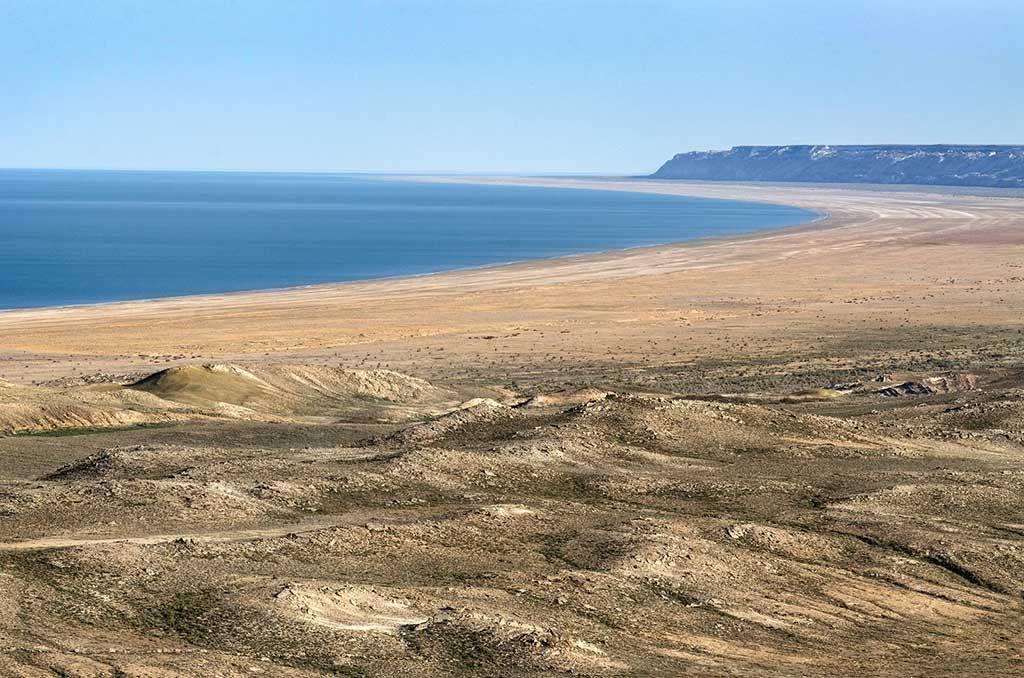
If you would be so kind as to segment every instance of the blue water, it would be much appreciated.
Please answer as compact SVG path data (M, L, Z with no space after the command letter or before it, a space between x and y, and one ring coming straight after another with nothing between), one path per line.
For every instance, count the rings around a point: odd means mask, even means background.
M805 222L816 217L810 212L782 206L610 191L398 182L357 176L314 174L1 170L0 175L0 309L60 305L293 286L404 275L722 235Z

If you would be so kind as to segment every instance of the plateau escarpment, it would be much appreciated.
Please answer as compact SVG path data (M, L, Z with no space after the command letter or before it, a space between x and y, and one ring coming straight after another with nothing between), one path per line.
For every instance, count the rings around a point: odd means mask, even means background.
M1024 146L1018 145L791 145L787 146L739 146L719 151L697 151L677 154L654 173L651 178L725 181L777 181L902 184L1024 188Z

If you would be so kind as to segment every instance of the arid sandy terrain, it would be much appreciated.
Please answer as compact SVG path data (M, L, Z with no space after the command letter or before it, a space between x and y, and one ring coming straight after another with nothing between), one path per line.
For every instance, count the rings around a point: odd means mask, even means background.
M786 203L826 214L815 224L736 237L385 281L0 314L0 673L34 676L309 675L644 675L1021 675L1024 663L1024 197L1009 193L583 179L502 179L429 178L672 193Z

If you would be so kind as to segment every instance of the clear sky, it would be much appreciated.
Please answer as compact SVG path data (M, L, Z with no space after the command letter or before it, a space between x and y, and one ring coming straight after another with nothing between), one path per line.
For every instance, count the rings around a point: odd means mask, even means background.
M590 1L332 0L0 0L0 166L142 168L421 171L589 172L632 173L652 171L675 152L744 144L835 143L1024 143L1024 0L954 0Z

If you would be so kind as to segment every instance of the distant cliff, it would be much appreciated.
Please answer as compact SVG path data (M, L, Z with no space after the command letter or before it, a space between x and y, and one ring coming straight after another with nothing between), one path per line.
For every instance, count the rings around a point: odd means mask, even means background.
M731 181L776 181L943 185L1024 188L1024 146L990 145L837 145L797 145L793 146L737 146L725 151L701 151L677 154L651 176L655 178Z

